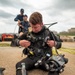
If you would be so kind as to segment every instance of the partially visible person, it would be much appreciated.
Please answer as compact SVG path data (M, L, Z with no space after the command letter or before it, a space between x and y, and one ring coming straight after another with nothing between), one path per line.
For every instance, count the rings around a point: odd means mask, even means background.
M18 21L18 23L22 23L20 22L23 21L24 13L24 9L22 7L20 10L20 14L19 14L15 17L14 21ZM20 33L22 31L22 27L19 27L18 33Z
M28 29L30 26L28 20L28 16L25 14L23 18L23 19L24 20L17 24L22 28L21 34L23 31L23 33L27 31L28 31Z

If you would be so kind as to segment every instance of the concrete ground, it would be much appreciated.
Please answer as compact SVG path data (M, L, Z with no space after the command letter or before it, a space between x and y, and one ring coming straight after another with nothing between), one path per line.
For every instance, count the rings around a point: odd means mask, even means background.
M4 75L15 75L16 74L15 65L19 61L26 57L26 56L24 56L22 57L22 50L23 50L23 48L18 48L18 47L0 47L0 67L3 67L7 69L4 71ZM61 73L61 75L75 75L75 55L64 52L61 52L65 54L65 57L67 57L69 60L68 64L66 64L65 71L63 73ZM29 75L47 75L47 72L41 71L41 70L32 70L32 71L27 72L29 73ZM66 47L68 46L71 45L70 43L67 44L67 43L64 43L63 46L66 46ZM72 43L72 46L75 45L75 43L74 44ZM75 48L75 46L74 47ZM73 48L73 47L72 48Z

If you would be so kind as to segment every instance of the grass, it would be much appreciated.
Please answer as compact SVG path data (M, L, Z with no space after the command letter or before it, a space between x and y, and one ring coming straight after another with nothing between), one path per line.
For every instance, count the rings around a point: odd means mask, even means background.
M10 44L8 43L0 43L0 47L10 47Z
M58 53L61 54L63 53L61 51L70 53L71 54L75 54L75 48L71 49L73 48L67 48L61 47L63 48L58 49ZM55 48L53 48L52 53L55 55L57 55Z
M58 50L60 54L60 51L69 52L67 53L75 54L75 48L71 49L73 48L65 48L63 47ZM0 47L10 47L10 43L0 43ZM53 50L53 54L56 54L55 50Z
M67 53L75 54L75 49L73 48L74 49L70 48L66 48L62 47L61 49L60 47L60 51L69 52Z

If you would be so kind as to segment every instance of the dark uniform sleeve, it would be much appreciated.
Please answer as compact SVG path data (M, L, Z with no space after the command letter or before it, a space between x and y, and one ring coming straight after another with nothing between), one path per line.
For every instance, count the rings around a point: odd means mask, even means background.
M50 39L55 41L56 42L56 46L55 46L57 49L61 48L62 42L61 44L61 39L56 35L52 32L50 32Z
M18 21L18 16L20 15L17 15L15 19L14 20L14 21Z

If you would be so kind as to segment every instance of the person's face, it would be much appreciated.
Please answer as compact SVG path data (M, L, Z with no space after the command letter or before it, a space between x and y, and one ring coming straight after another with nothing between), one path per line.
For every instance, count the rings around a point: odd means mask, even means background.
M23 19L25 21L27 21L27 18L29 18L24 16Z
M43 24L38 24L34 25L30 23L31 28L32 26L32 31L35 33L39 33L37 32L41 31Z
M21 11L20 12L22 16L23 14L25 13Z

